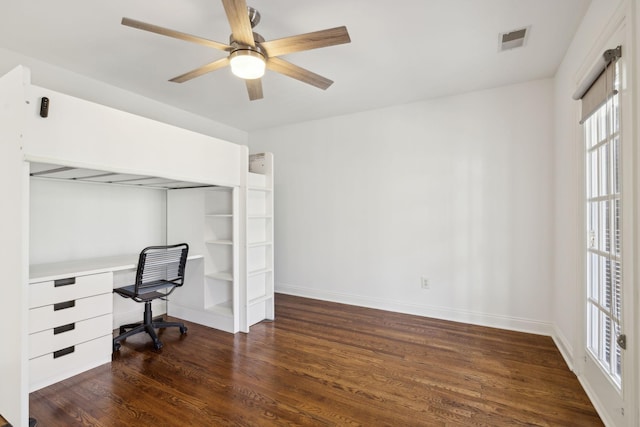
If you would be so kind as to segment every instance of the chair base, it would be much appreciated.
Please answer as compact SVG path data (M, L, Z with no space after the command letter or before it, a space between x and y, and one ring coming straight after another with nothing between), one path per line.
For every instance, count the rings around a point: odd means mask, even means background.
M181 334L185 334L187 331L187 327L181 322L167 322L152 318L151 301L146 301L145 303L144 320L141 322L130 324L120 326L120 335L113 339L113 351L115 352L119 350L121 346L120 342L128 337L139 333L146 332L152 338L155 350L158 350L162 348L163 344L159 339L155 329L171 327L179 327ZM125 330L130 329L129 332Z

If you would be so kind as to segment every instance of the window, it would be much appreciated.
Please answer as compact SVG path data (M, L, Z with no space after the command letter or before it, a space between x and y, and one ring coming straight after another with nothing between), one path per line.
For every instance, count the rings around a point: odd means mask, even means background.
M606 101L591 114L584 122L584 137L586 145L587 258L587 348L620 389L622 375L621 350L617 343L617 339L621 332L622 307L621 208L622 201L620 188L621 174L621 144L619 95L614 89L606 97ZM617 62L609 66L614 72L605 71L614 87L618 87L619 71Z

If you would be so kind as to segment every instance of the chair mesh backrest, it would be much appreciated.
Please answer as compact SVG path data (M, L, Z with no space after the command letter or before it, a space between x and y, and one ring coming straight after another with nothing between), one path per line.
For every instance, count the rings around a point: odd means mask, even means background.
M182 286L184 281L185 268L188 252L188 245L185 243L175 245L147 247L140 253L136 276L135 289L136 294L143 293L145 288L157 288L160 284L165 283L169 286L177 287Z

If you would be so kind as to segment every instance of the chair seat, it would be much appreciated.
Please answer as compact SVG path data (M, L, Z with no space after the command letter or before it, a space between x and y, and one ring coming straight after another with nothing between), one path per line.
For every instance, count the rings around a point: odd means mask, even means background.
M164 297L166 294L157 291L175 286L175 283L168 281L161 280L146 285L143 289L139 289L137 295L135 292L135 285L130 285L114 289L114 291L124 297L128 297L138 301L146 301L158 298Z

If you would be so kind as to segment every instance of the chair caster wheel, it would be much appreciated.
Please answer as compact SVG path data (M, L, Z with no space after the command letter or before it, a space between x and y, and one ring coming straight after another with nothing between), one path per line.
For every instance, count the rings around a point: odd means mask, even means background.
M121 346L121 344L119 343L114 343L113 346L113 352L115 352L119 351L119 350Z
M120 334L122 334L126 332L126 329L124 327L120 327L119 330Z
M180 327L180 330L181 334L186 334L188 330L189 329L185 326L186 327Z
M154 342L154 346L155 350L159 350L163 347L163 343L159 341L158 342Z

